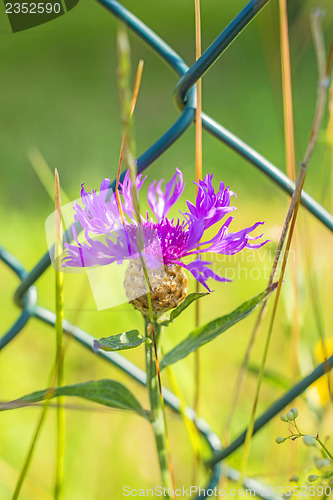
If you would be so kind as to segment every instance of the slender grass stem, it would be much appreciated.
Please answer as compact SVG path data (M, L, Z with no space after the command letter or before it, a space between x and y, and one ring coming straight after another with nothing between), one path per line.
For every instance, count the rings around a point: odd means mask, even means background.
M32 147L28 149L27 154L29 160L33 168L41 183L52 200L55 201L54 178L53 171L38 148ZM68 203L70 200L65 191L61 187L61 197L64 203Z
M55 383L59 386L63 384L63 330L62 326L63 318L63 274L58 270L56 270L55 287L56 317L55 331L56 333L56 359L55 368L51 377L50 389L49 393L52 393L52 387ZM57 441L56 462L55 483L54 496L55 500L61 499L63 479L63 466L65 434L64 433L64 416L63 399L59 397L57 409ZM49 405L48 395L46 395L46 400L39 419L26 457L21 470L12 498L12 500L17 500L21 491L22 487L30 466L37 441L43 426ZM62 252L62 232L61 209L60 184L57 170L55 170L55 193L54 197L55 203L55 261L57 266Z
M202 178L202 121L201 117L202 109L202 82L200 78L196 84L196 95L197 99L195 117L195 179L197 184ZM200 395L200 353L198 349L194 355L194 386L195 388L193 404L193 409L197 415L199 411ZM195 35L196 61L200 58L202 50L201 47L201 25L200 0L194 0L195 12ZM195 306L195 327L198 327L200 323L200 308L199 301L196 301ZM193 476L192 483L196 484L196 471L200 460L200 456L196 454L193 469ZM200 285L198 281L196 281L196 292L200 292ZM196 186L196 193L198 193L198 186Z
M47 400L43 408L34 433L30 446L20 473L12 498L12 500L17 500L21 491L23 484L28 472L32 459L35 447L44 422L47 412L48 406L48 402Z
M196 156L195 157L195 174L196 182L202 178L202 121L201 117L202 109L202 83L201 78L197 81L196 86L197 100L196 107L195 120L196 118L195 136L196 140L195 145ZM202 49L201 48L201 25L200 4L200 0L194 0L195 6L195 29L196 51L196 61L200 58Z
M333 37L330 45L328 58L326 59L325 41L322 26L323 13L319 8L311 15L311 26L316 52L317 56L318 72L320 76L320 84L318 92L318 100L324 101L323 102L322 106L324 106L325 94L321 89L327 83L326 81L329 75L331 62L333 57ZM321 319L318 301L318 297L317 288L312 278L309 263L309 259L305 248L305 253L307 268L307 275L314 313L323 352L326 360L329 358L325 340L324 330L321 323ZM333 402L333 394L330 374L327 372L327 378L328 390L332 404ZM320 114L318 118L321 122Z
M64 316L63 293L63 273L58 269L55 270L55 300L56 320L55 324L56 338L56 380L57 386L63 385L64 376L63 371L63 322ZM54 493L55 500L62 499L64 460L65 438L65 411L63 405L63 398L58 398L59 406L57 409L57 435L56 458L55 484ZM55 232L55 260L60 268L60 261L58 264L62 251L62 234L60 186L58 173L56 169L55 174L55 213L56 217Z
M159 337L159 327L157 323L154 325L146 318L145 323L146 336L151 339L151 342L145 342L147 385L152 416L151 419L155 440L159 464L163 486L168 490L174 490L174 481L172 468L170 468L170 457L169 442L167 433L165 413L164 401L161 395L160 379L158 375L158 363L156 363L156 354L155 345L157 348L156 336ZM171 498L168 494L166 498ZM153 337L153 331L156 332Z
M306 247L305 250L305 255L306 277L310 294L314 317L320 342L322 350L325 360L329 359L329 353L328 353L324 327L323 320L320 308L320 291L315 277L312 272L312 268L310 263L310 259ZM333 393L330 373L328 371L327 376L327 387L331 402L333 405Z
M298 432L299 432L300 435L301 433L296 422L296 419L295 419L293 424Z
M284 124L286 167L288 177L294 180L296 176L295 163L294 129L292 91L291 76L288 22L286 0L279 0L280 28L281 61L283 98ZM238 375L233 393L233 398L230 410L225 423L223 432L225 442L229 442L229 436L231 424L250 357L261 321L266 311L267 300L262 305L252 332ZM268 286L272 284L283 247L293 211L289 209L284 225L275 257L272 270L269 281ZM298 326L297 315L293 314L292 336L293 340L293 352L296 352L296 347L298 344ZM298 295L297 290L296 268L293 262L292 274L293 280L294 296L295 300L293 309L295 313L297 308ZM296 359L293 355L293 373L296 378Z
M331 452L330 452L324 444L319 437L316 437L317 442L318 442L324 451L333 463L333 456Z
M122 207L120 198L119 189L119 185L122 165L124 157L125 152L126 140L126 134L124 130L122 139L119 158L117 171L116 186L115 191L116 189L116 194L119 211L121 218L123 224L124 224L124 220ZM132 117L135 109L141 81L144 63L143 60L140 60L138 65L134 88L131 101L130 110L130 118Z
M45 402L38 421L25 459L12 497L12 500L17 500L21 491L24 482L31 464L32 459L35 448L37 444L37 441L43 426L48 409L50 405L50 400L48 396L52 393L52 387L54 386L56 379L56 365L52 370L51 374L49 378L49 382L47 385L50 389L45 397Z
M295 161L294 128L293 111L292 90L289 43L288 22L286 0L279 0L280 26L281 63L282 75L283 104L284 112L284 129L286 153L286 164L288 177L295 181L296 176Z
M269 348L272 335L274 322L276 314L278 302L280 295L283 279L287 261L287 257L290 249L291 240L297 217L298 205L295 208L295 212L292 221L289 234L280 276L274 302L273 309L265 344L264 351L260 368L255 396L248 428L245 440L241 466L240 484L243 481L245 470L248 460L250 449L250 443L252 438L256 413L260 392L262 382ZM304 182L304 176L303 178L302 187Z
M288 177L294 180L296 176L295 159L295 151L294 130L293 107L291 71L290 58L289 37L287 7L287 0L279 0L280 28L280 44L281 62L284 124L285 148L285 155L286 169ZM299 314L299 298L297 276L297 263L296 259L291 259L291 275L293 299L291 305L291 348L292 378L294 382L297 378L298 370L298 357L300 329ZM297 234L295 234L293 245L295 253L298 256L298 241Z
M322 85L322 79L326 80L333 55L333 41L332 39L328 60L326 66L324 75L319 75L320 81L316 107L310 137L303 161L300 166L300 170L296 182L295 190L291 201L288 213L292 212L292 219L282 263L280 275L275 297L272 314L266 339L262 361L260 368L255 396L249 424L246 435L242 460L240 482L243 480L246 465L249 457L250 443L252 438L257 405L258 403L261 385L268 353L278 302L280 295L282 284L291 244L296 222L298 210L300 203L301 195L306 175L308 164L317 140L323 114L326 94L326 90L327 86Z
M197 428L193 420L188 417L185 410L187 406L186 402L179 384L176 378L170 365L165 368L165 369L171 385L172 391L179 399L180 403L179 411L183 419L186 430L195 456L201 456L201 449L199 436Z
M323 113L326 95L326 91L329 87L328 82L328 78L333 55L333 39L330 45L329 54L325 65L318 62L319 77L318 94L315 113L310 137L304 159L303 164L307 166L313 151L316 142ZM224 428L224 435L228 438L231 423L236 407L238 399L250 356L262 318L264 317L267 307L267 301L264 301L259 311L238 375L233 393L234 395L229 414L228 414ZM295 206L299 193L299 186L296 185L290 203L279 241L270 275L268 286L273 283L285 242L288 231L293 215ZM322 61L322 46L318 46L318 42L321 38L317 33L321 28L320 21L322 16L321 12L316 11L312 17L312 27L314 34L316 52L318 61ZM324 66L324 73L321 72Z

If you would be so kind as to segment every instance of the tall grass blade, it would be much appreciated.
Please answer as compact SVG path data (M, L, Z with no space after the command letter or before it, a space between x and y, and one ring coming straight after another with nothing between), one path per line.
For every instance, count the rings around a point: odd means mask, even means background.
M284 130L286 154L286 164L288 177L295 181L296 176L295 161L294 127L293 112L292 87L291 74L289 41L287 7L287 0L279 0L280 28L281 63L282 75L283 102L284 116Z
M41 183L52 200L55 201L54 178L53 172L43 156L40 151L40 150L35 147L28 148L27 155L29 160L31 164ZM64 190L61 187L61 197L64 203L68 203L70 201Z
M29 449L21 470L12 498L12 500L18 500L23 484L28 472L32 459L35 447L46 416L47 411L48 407L47 401L42 411L35 430Z
M292 87L289 40L288 18L287 11L287 0L279 0L280 32L280 47L282 78L283 100L284 130L285 144L285 156L286 168L288 177L294 180L296 176L295 161L294 121L293 116L293 108ZM299 307L299 295L297 277L297 260L292 258L291 263L292 292L293 294L291 306L291 338L292 368L293 380L295 381L297 377L298 367L298 357L300 328ZM293 243L295 255L298 255L298 240L296 231Z
M63 372L63 329L64 309L63 286L63 274L60 270L60 261L59 268L55 270L55 306L56 320L55 324L56 342L56 382L58 386L62 386L64 377ZM64 454L65 444L65 410L62 405L64 399L58 398L59 406L57 409L57 438L55 483L54 496L55 500L60 500L63 495ZM55 173L55 260L57 263L62 253L62 234L61 211L61 200L59 176L56 168Z
M202 121L201 117L202 109L202 81L200 77L196 84L196 93L197 97L195 117L195 179L197 184L202 178ZM194 391L193 409L197 415L199 411L200 393L200 352L196 351L194 354ZM201 45L201 23L200 0L194 0L195 12L195 43L196 61L200 58L202 50ZM195 328L199 327L200 323L200 306L199 301L196 301L195 308ZM192 483L196 485L196 477L197 467L200 461L200 456L196 454L193 469ZM200 293L200 283L196 280L196 293ZM196 186L196 194L198 191L198 186Z
M292 218L283 259L276 293L264 349L256 391L249 424L246 435L242 460L240 482L241 483L244 477L245 470L248 460L253 432L257 406L259 400L260 390L269 348L280 293L294 231L303 187L306 175L308 164L317 140L324 111L327 86L323 85L329 74L331 62L333 57L333 38L324 74L319 76L319 82L317 102L310 137L303 161L300 166L300 170L296 182L295 188L288 212L292 211ZM316 29L321 29L320 24L316 24Z

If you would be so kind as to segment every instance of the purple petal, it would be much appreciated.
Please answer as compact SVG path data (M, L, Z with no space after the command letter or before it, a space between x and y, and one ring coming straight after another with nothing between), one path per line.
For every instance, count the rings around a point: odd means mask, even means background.
M161 189L161 185L164 180L157 181L153 181L148 188L147 198L151 209L157 219L157 220L161 220L163 216L164 206L165 205L164 194ZM156 187L155 186L156 183Z
M225 188L223 182L220 183L219 190L216 194L212 184L213 174L207 174L204 179L195 184L199 187L198 191L195 206L191 202L187 202L188 208L190 213L186 214L189 218L196 219L204 219L204 228L206 229L218 222L228 213L237 209L230 205L230 198L234 193L229 190L229 187Z
M251 245L250 241L256 238L249 234L251 232L259 225L263 224L262 222L258 222L250 227L234 233L228 233L228 227L232 219L231 216L222 227L215 237L209 241L199 244L202 245L209 244L208 247L199 249L196 253L212 252L227 255L233 255L239 252L245 247L252 248L259 248L264 245L267 241L257 244Z
M188 236L185 247L184 248L184 255L189 251L197 247L203 235L204 231L204 220L200 219L196 221L190 221L188 228Z
M183 192L185 185L183 182L183 175L181 171L176 167L176 173L169 182L165 185L165 209L164 207L163 217L166 217L168 213L171 208L178 200Z
M158 221L166 217L172 206L177 202L181 195L184 189L185 185L183 182L183 176L181 171L176 167L176 173L169 182L165 185L165 193L162 192L161 185L164 180L160 180L156 185L156 181L150 184L148 191L148 202L150 207Z
M209 278L213 278L217 281L224 282L229 282L232 280L219 276L208 267L214 263L207 261L202 261L200 258L188 264L185 264L181 262L176 262L181 266L191 272L195 279L201 283L210 293L211 291L206 282Z

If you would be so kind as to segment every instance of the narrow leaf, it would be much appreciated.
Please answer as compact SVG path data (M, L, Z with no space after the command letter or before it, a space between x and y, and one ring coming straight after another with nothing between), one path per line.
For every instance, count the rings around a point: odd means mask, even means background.
M189 294L182 303L171 312L170 317L169 319L161 323L163 326L167 326L168 324L172 322L186 309L195 301L207 295L209 295L209 292L196 292Z
M264 380L274 386L284 389L288 389L290 386L290 381L285 377L276 372L265 369L264 372L263 376ZM257 375L259 375L260 371L260 365L257 365L253 363L248 365L248 372Z
M141 335L138 330L130 330L132 331L125 332L121 334L110 336L106 338L102 338L94 341L94 351L100 349L106 351L116 351L130 349L134 348L140 345L145 342L152 342L149 338Z
M275 284L263 292L245 302L232 312L229 314L216 319L209 323L197 328L186 338L179 344L165 355L160 365L161 369L180 360L196 350L203 345L209 342L228 329L249 315L257 306L261 302L276 288L276 284Z
M123 385L117 381L104 379L104 380L93 381L41 390L27 395L14 401L0 405L0 411L23 407L38 402L61 396L75 396L113 408L128 410L132 410L142 415L145 413L140 404L131 392Z

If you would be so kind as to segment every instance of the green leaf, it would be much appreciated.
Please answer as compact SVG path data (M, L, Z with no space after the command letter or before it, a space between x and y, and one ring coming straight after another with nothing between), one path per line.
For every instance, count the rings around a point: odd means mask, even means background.
M151 342L150 339L141 335L138 330L130 330L132 331L125 332L121 334L111 336L106 338L102 338L94 341L94 351L100 349L106 351L116 351L130 349L134 348L140 345L145 342Z
M160 367L162 369L169 365L174 363L185 357L196 350L203 345L211 341L219 335L249 315L257 306L261 302L277 287L274 284L272 287L245 302L232 312L229 314L218 318L207 324L197 328L186 338L179 344L165 355L161 362Z
M140 404L131 392L123 385L117 381L105 379L105 380L92 381L76 384L46 389L35 392L22 397L14 401L0 405L0 411L23 407L34 403L61 396L75 396L113 408L125 410L132 410L142 415L146 416L146 412L142 408Z
M191 303L207 295L209 295L209 292L196 292L188 295L183 302L172 311L169 319L161 323L161 325L166 326L170 323L174 321L181 313L191 305Z

